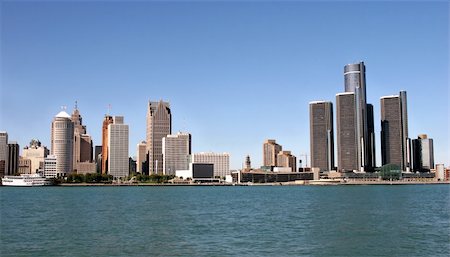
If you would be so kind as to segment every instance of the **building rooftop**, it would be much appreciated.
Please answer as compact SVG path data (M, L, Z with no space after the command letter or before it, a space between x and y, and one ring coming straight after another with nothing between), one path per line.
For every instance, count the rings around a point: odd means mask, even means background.
M344 92L336 94L336 96L343 95L350 95L355 93L353 92Z
M71 117L67 112L63 111L59 112L55 117L60 118L68 118L70 119Z
M380 99L391 98L397 98L400 96L398 95L387 95L389 96L384 96L380 97Z

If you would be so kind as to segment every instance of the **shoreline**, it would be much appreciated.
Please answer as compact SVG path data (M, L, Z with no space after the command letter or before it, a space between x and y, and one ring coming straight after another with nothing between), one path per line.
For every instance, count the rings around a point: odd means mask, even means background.
M296 182L286 182L264 183L215 183L193 184L173 184L169 183L165 184L147 183L142 183L128 184L124 183L120 184L80 183L65 183L53 186L72 187L100 187L143 186L145 187L150 186L162 187L169 186L169 187L176 186L330 186L363 185L443 185L450 185L450 181L348 181L344 182L336 181L309 181L305 183L303 182L300 183Z

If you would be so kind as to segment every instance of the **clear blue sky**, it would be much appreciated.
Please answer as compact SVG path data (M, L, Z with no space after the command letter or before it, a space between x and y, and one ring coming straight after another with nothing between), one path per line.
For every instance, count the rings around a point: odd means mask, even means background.
M39 138L45 145L50 146L50 123L62 105L67 105L70 114L77 99L84 122L96 145L101 144L101 124L108 105L112 105L111 115L125 115L125 121L130 127L130 155L134 156L137 143L145 138L147 100L170 100L173 114L173 133L180 130L192 133L194 151L231 152L231 168L241 168L245 155L250 154L253 166L260 166L262 159L262 142L271 137L296 155L309 153L309 131L308 102L315 100L335 100L335 94L343 92L343 68L345 64L362 60L366 62L368 102L374 104L378 161L380 163L380 97L404 90L408 91L409 133L412 138L424 132L435 140L435 162L450 165L449 110L449 6L448 2L270 2L105 2L101 1L67 2L23 2L1 1L1 95L0 130L8 131L10 140L18 141L22 148L33 138Z

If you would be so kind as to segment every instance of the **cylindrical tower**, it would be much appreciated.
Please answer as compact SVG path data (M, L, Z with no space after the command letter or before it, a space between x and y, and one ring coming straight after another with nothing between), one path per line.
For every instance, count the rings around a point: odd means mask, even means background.
M64 111L62 111L56 115L52 123L51 134L51 154L56 156L57 161L56 166L58 176L64 176L69 173L73 172L73 148L74 126L73 122L71 120L71 116Z

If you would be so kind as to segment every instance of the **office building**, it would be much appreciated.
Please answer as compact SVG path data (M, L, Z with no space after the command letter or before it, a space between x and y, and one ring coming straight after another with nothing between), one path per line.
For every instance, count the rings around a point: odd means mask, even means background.
M336 95L336 115L337 137L338 170L342 172L346 171L350 171L359 170L357 159L357 140L355 131L356 121L355 113L354 108L354 104L355 98L354 93L348 92L350 93L340 93Z
M33 174L37 172L43 168L44 160L47 155L49 155L49 150L44 146L42 146L40 141L36 139L32 139L30 142L29 146L27 146L23 149L22 154L23 158L28 159L31 161L31 173Z
M31 160L29 159L24 158L21 156L19 156L18 171L19 174L31 174Z
M129 175L129 158L128 154L129 138L129 130L128 125L124 124L124 120L123 116L113 116L113 123L108 125L107 131L108 131L108 170L108 174L116 178L123 178Z
M277 166L277 154L282 150L282 146L276 143L276 140L270 139L269 139L264 142L263 147L263 166L270 166L274 167Z
M399 95L385 96L380 98L381 114L381 149L382 165L391 164L397 165L404 171L410 171L410 141L408 137L407 101L405 91L401 91Z
M311 167L320 168L321 171L329 171L334 169L334 141L333 118L333 106L331 102L323 101L315 101L310 103L310 145L311 163Z
M147 151L149 154L149 174L163 174L163 162L162 143L162 139L167 136L171 134L171 116L170 103L161 101L157 102L148 102L147 119L147 136L146 134Z
M102 145L96 145L94 149L94 161L96 165L96 171L97 173L101 173L102 157Z
M290 171L293 172L297 172L297 168L296 163L297 161L295 156L291 154L291 151L280 151L277 155L277 167L283 167L290 168Z
M354 132L356 140L356 151L357 155L353 158L356 158L357 168L354 170L367 171L373 171L375 166L375 139L373 117L373 106L367 104L366 95L366 87L365 66L363 62L353 64L349 64L344 67L345 92L354 94L353 108L352 111L355 112L354 116L355 132Z
M63 175L57 172L57 157L54 155L48 155L44 160L44 166L43 170L44 172L44 176L47 178L53 178L60 177Z
M202 152L200 153L194 153L192 156L192 163L205 163L214 164L214 176L217 177L221 177L221 178L231 174L230 172L229 165L229 159L230 157L228 153L218 153Z
M8 159L8 136L7 132L3 131L0 131L0 176L3 177L6 173L6 172L8 165L7 163Z
M108 166L108 144L109 140L108 136L109 134L109 130L108 132L109 125L113 123L113 117L108 115L105 115L103 122L102 129L102 158L101 162L102 162L101 168L101 172L102 174L106 174L108 169L107 164Z
M136 164L136 160L131 157L129 157L129 173L132 174L136 173L137 169L136 171L137 166Z
M8 165L6 173L6 175L14 175L18 173L19 163L19 145L17 142L13 141L8 143L8 159L7 163Z
M95 164L92 160L93 150L93 145L91 137L87 132L85 124L84 126L82 120L76 101L74 110L71 116L71 119L74 124L74 148L73 153L74 155L73 160L74 164L74 168L79 174L94 173L96 172Z
M191 134L187 133L182 133L180 132L174 135L168 135L162 139L163 159L163 175L175 175L176 170L187 170L190 162L191 148Z
M141 142L137 144L136 163L136 171L143 174L149 172L143 169L144 165L142 165L146 162L147 156L147 145L146 141L141 141Z
M417 139L412 140L413 156L413 170L416 172L430 172L430 170L434 168L434 158L433 139L429 138L426 134L420 134Z
M51 129L51 154L56 156L57 174L64 176L68 174L73 172L73 147L74 125L71 120L71 116L64 111L60 111L54 118Z

